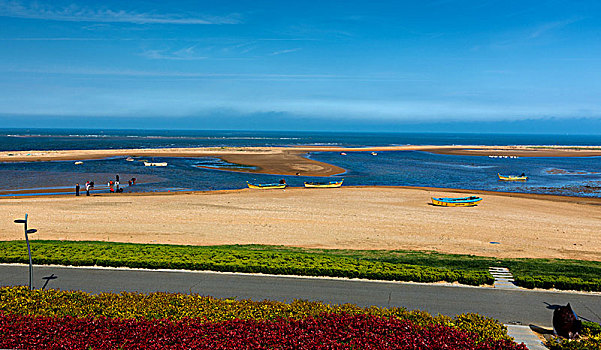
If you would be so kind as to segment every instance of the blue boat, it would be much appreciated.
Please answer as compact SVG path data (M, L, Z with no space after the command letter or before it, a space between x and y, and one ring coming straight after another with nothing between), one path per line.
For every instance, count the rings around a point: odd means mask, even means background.
M432 203L437 206L461 207L470 206L474 206L478 204L483 199L474 195L469 197L451 198L440 198L432 197Z

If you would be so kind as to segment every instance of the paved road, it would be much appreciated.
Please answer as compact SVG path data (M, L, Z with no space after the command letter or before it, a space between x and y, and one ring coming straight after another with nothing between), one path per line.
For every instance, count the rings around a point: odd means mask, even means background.
M157 291L195 293L222 298L235 297L241 299L290 301L296 299L316 300L331 303L352 303L362 306L376 305L382 307L400 306L453 316L465 312L474 312L495 318L504 323L529 324L551 327L552 311L549 306L570 303L577 314L585 320L601 322L601 295L545 292L521 290L504 290L488 288L475 288L390 282L380 282L271 276L201 272L136 270L116 269L75 268L48 266L34 266L34 287L41 288L44 282L41 277L54 273L58 278L49 282L48 288L58 288L64 290L81 290L93 293L104 292L136 291L145 293ZM0 265L0 286L15 285L26 285L28 281L28 266Z

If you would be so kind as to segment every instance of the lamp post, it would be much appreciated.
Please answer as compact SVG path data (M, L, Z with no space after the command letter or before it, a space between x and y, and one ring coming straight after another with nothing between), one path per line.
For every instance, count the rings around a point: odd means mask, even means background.
M32 234L38 231L35 229L28 229L27 225L28 215L29 214L25 214L25 218L23 219L17 219L13 221L16 223L20 223L24 224L24 229L27 246L28 250L29 258L29 288L31 291L32 287L32 281L33 277L32 268L32 257L28 236L28 234Z

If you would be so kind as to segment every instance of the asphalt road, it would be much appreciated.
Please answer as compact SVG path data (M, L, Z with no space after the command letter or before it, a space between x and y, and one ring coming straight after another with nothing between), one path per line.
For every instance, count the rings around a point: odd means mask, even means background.
M313 300L336 304L351 303L361 306L403 307L448 315L454 315L467 312L474 312L494 318L506 324L534 324L545 327L552 327L552 305L564 305L570 302L574 311L583 319L601 323L601 295L520 290L505 290L489 288L477 288L392 282L380 282L357 280L309 278L204 272L166 271L64 267L50 266L34 266L34 287L41 288L44 284L42 277L53 274L59 277L49 281L47 288L66 290L80 290L93 293L106 292L136 291L145 293L158 291L201 294L222 298L291 301L295 299ZM0 265L0 286L28 285L28 266Z

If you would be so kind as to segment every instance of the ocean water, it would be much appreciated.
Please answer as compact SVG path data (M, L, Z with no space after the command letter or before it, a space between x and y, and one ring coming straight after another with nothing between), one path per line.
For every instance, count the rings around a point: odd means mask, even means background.
M414 151L379 152L376 157L367 152L349 152L346 157L334 152L312 152L308 157L347 169L346 173L331 179L344 178L347 185L423 186L526 193L545 193L589 197L601 197L601 157L574 158L494 158L471 156L440 155ZM257 146L333 145L353 147L416 144L450 145L454 144L499 145L533 144L538 145L584 145L601 146L601 136L535 135L432 134L381 134L265 132L161 131L122 130L116 131L68 130L0 130L0 150L11 151L66 149L82 149ZM284 177L291 186L302 186L303 182L324 180L310 177L252 174L223 170L238 167L215 158L152 158L156 162L169 162L169 167L145 167L141 161L127 162L123 156L105 159L84 161L84 165L76 165L69 161L0 163L0 190L27 189L54 189L73 188L74 184L93 180L100 189L118 173L128 192L236 189L245 187L247 182L275 182ZM529 177L528 182L499 182L496 173L507 174L526 173ZM128 187L127 180L134 177L138 180L139 185Z
M79 129L0 129L0 151L46 150L59 149L102 149L125 148L165 148L174 147L269 146L322 145L344 146L348 147L402 145L545 145L594 145L601 146L601 135L526 135L504 134L400 133L345 133L323 132L255 132L233 131L190 131L168 130L107 130L103 131Z

